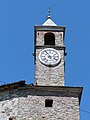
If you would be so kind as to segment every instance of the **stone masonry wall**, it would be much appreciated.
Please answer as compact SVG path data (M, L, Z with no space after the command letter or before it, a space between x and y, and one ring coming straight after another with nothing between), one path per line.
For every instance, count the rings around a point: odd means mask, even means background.
M44 65L39 61L39 57L38 56L40 52L41 51L45 48L36 48L36 55L35 64L36 62L35 67L35 82L39 85L55 86L64 86L64 50L62 49L57 51L59 51L61 55L61 60L60 64L54 67L48 67ZM50 32L53 33L55 36L55 46L60 46L64 47L63 32ZM36 46L44 46L44 35L48 32L44 31L37 31L36 34Z
M50 92L43 92L37 91L37 92L31 89L27 89L29 90L18 90L8 91L0 93L0 120L9 120L9 118L13 116L16 120L80 120L79 115L79 102L78 97L72 96L68 96L66 91L66 95L63 95L57 92L54 93ZM45 107L45 99L51 99L53 100L53 104L52 107Z
M53 33L55 36L55 46L64 46L63 33L64 32L50 32ZM44 44L44 35L49 32L42 31L38 31L36 34L36 45L41 46L45 45Z
M58 65L53 67L49 67L44 65L39 61L39 56L38 58L40 51L43 49L36 49L36 57L37 55L36 59L35 74L35 80L39 86L40 85L46 86L44 85L51 86L63 86L64 84L64 50L57 50L60 52L61 56L61 61L59 65L58 63Z

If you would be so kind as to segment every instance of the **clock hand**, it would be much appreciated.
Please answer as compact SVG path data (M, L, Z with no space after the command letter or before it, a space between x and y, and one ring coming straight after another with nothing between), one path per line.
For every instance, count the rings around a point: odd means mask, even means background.
M48 52L46 51L44 51L48 54L48 58L52 59L50 58L52 58Z

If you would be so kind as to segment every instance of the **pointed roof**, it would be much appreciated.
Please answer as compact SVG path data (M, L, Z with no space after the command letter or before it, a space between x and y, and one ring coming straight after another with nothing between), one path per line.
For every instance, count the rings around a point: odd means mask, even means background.
M52 21L51 16L47 16L47 20L41 25L44 26L58 26Z

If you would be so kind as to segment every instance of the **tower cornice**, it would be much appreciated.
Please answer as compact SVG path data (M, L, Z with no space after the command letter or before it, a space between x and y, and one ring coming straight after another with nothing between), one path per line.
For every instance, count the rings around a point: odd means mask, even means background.
M65 32L65 28L67 27L63 26L42 26L36 25L35 27L34 25L34 30L37 31L37 30L40 31L44 30L45 31L56 31Z

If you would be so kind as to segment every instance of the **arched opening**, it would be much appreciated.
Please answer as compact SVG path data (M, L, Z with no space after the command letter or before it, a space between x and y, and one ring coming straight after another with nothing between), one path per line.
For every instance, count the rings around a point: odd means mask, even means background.
M44 45L55 45L55 35L52 33L46 33L44 37Z

